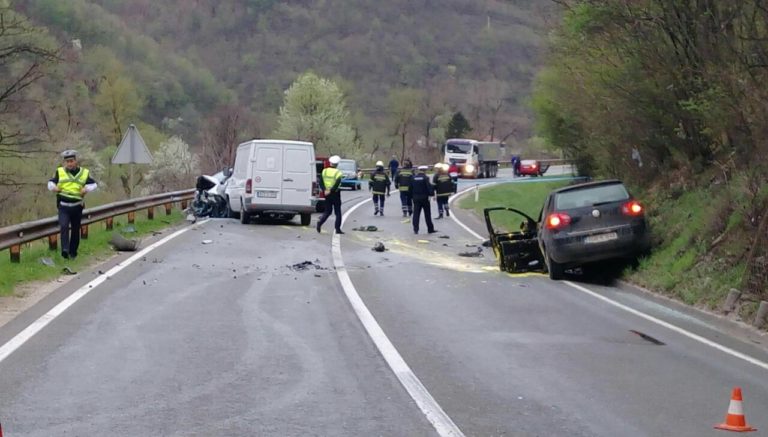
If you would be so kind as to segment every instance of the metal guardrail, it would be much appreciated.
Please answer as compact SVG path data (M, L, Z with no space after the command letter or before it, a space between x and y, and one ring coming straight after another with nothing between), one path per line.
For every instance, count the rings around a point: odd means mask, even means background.
M129 223L134 223L136 211L147 210L148 219L154 219L154 208L163 205L168 216L171 212L173 203L181 202L182 209L187 208L187 202L194 198L195 189L184 190L153 195L140 198L125 200L90 208L84 210L80 231L82 239L88 239L88 225L102 221L106 221L106 229L112 229L114 217L127 214ZM0 228L0 250L10 249L11 262L20 262L21 245L48 237L49 248L55 251L58 245L58 236L60 232L58 217L46 218Z

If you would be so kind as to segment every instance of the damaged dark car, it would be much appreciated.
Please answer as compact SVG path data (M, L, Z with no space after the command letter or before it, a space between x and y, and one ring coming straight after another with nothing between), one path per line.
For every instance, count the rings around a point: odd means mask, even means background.
M556 280L563 279L566 271L587 265L612 260L635 260L650 250L650 238L645 218L645 207L630 194L622 182L617 179L595 182L581 183L554 190L548 195L537 221L512 208L489 208L484 211L492 244L502 270L515 273L536 270L549 273L550 278ZM489 214L498 210L513 211L524 217L520 231L509 232L495 228Z

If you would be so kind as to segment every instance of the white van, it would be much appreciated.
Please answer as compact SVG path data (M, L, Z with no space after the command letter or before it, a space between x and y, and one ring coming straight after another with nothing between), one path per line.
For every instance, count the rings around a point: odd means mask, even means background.
M296 215L300 215L302 226L310 225L311 215L315 211L317 200L314 193L317 182L315 162L314 144L307 142L276 140L252 140L238 145L232 174L225 191L232 216L239 215L242 223L246 224L254 216L291 219Z

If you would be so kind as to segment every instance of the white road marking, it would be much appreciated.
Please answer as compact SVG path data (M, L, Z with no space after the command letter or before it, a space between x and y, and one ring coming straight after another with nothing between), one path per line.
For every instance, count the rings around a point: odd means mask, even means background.
M12 338L0 347L0 364L15 351L23 345L55 319L79 300L111 277L141 258L151 251L193 228L193 225L179 230L154 243L140 251L83 286L60 302L45 314L41 316ZM204 220L194 226L198 226L207 222L209 220Z
M768 370L768 363L757 359L748 355L727 347L680 327L650 315L604 296L585 287L568 281L561 282L573 288L605 302L615 307L623 310L685 336L727 354L745 361L761 368ZM461 226L475 237L483 238L456 218L455 214L450 217ZM456 198L475 188L472 187L457 194L451 197L451 202Z
M387 363L401 383L440 436L464 436L462 432L431 395L401 356L365 304L356 289L347 271L342 257L340 236L334 233L332 240L332 251L334 266L345 294L359 319ZM370 201L369 199L352 206L343 216L343 223L359 207Z
M456 223L460 226L466 231L478 239L485 241L486 238L477 233L470 228L458 219L457 218L455 213L451 215L451 217L455 223ZM475 187L473 186L462 191L454 195L449 198L449 206L459 197L475 189ZM491 182L491 183L482 184L481 188L488 186L492 186L502 182Z

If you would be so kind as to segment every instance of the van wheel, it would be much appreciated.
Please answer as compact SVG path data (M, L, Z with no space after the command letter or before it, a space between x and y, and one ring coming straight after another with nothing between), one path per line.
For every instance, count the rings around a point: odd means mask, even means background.
M250 220L250 216L245 210L244 205L241 204L240 221L243 224L249 224Z
M302 213L301 215L300 213L300 221L302 226L309 226L311 222L311 214L306 213Z
M226 199L227 217L230 218L239 218L240 214L231 209L229 198Z

